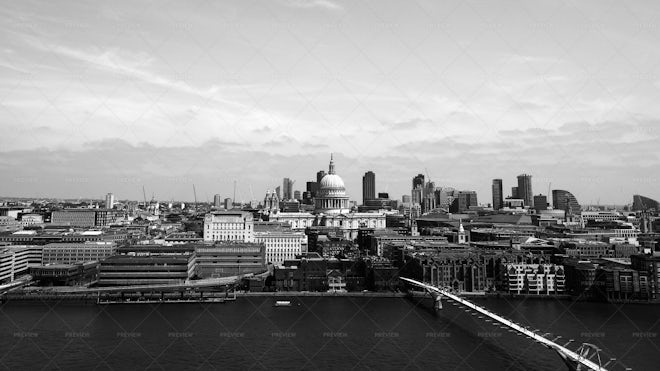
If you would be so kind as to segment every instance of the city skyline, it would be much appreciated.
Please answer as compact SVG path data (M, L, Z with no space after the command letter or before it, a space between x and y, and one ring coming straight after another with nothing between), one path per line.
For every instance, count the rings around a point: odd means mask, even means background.
M491 179L500 177L508 190L519 173L533 174L535 188L546 194L547 185L572 191L582 203L628 203L635 193L660 198L655 187L660 164L657 148L659 108L654 103L659 95L657 36L652 24L660 9L653 2L615 3L600 7L598 2L567 4L545 1L528 8L522 0L501 4L359 2L282 1L247 4L169 4L153 12L153 3L74 4L10 3L1 10L8 21L3 23L0 101L2 170L8 177L2 196L49 197L100 197L110 191L120 198L140 199L142 185L161 199L192 199L191 184L196 184L202 200L217 193L231 196L235 180L241 185L242 199L259 199L287 176L301 184L322 168L330 151L335 153L350 196L359 200L361 174L370 169L379 175L378 190L398 196L409 193L409 177L426 169L435 183L490 195Z

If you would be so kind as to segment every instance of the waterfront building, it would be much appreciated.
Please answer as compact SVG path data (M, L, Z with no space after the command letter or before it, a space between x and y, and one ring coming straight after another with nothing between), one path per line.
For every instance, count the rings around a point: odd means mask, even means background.
M639 272L643 272L647 275L649 284L649 289L652 301L660 301L660 255L656 253L655 255L643 254L631 255L630 258L631 264L631 268Z
M20 276L28 273L28 253L26 248L15 248L13 249L4 247L0 247L0 284L8 283L13 281Z
M72 264L93 261L100 261L115 254L116 252L116 244L113 242L89 242L85 243L53 243L43 246L42 259L42 264Z
M534 203L532 189L532 176L527 174L522 174L517 177L518 182L517 193L517 198L523 199L525 203L525 206L532 208L534 207Z
M195 259L194 255L184 256L157 256L159 255L144 256L116 255L103 260L100 264L98 279L98 286L115 286L148 285L182 284L194 275L195 263Z
M265 255L266 249L264 243L227 241L220 241L210 245L196 245L195 250L196 267L195 274L200 278L215 278L240 275L252 273L256 274L266 272L266 264Z
M285 259L293 259L297 256L307 251L308 240L306 234L301 231L293 231L288 223L260 222L254 223L254 242L265 245L265 257L266 263L271 263L277 265L283 264Z
M34 266L29 266L29 271L34 281L40 285L47 286L84 285L92 283L98 279L99 262L84 262L86 263L64 264L54 264Z
M503 190L502 179L493 179L492 188L492 206L494 210L498 210L502 208L503 208Z
M229 241L254 242L254 222L252 213L241 211L223 211L221 212L214 212L206 214L204 219L203 234L204 241Z
M545 295L562 294L565 292L565 276L563 266L552 264L534 264L512 263L504 265L507 273L506 278L507 291L511 294Z

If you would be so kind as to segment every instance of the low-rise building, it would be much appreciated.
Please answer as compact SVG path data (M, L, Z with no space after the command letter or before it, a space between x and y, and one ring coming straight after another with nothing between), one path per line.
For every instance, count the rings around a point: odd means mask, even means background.
M32 266L29 269L34 281L43 286L85 285L93 282L98 279L98 274L99 262L85 262L87 263L65 264L55 264Z
M556 294L563 294L565 291L565 276L563 266L552 264L506 264L507 278L507 291L511 294L551 295Z
M212 245L197 245L195 249L196 261L196 275L200 278L215 278L239 275L253 273L262 273L266 271L265 252L265 245L261 243L233 242L227 241L225 242L217 242Z
M284 223L262 222L254 223L254 241L265 245L266 251L266 262L281 266L286 259L293 259L298 255L307 252L308 239L304 232L297 231L293 231L289 225Z
M254 242L254 219L252 213L241 211L219 211L210 213L205 215L203 229L203 237L204 241L224 241L247 242Z
M103 260L100 264L98 279L98 286L118 286L149 285L182 284L194 275L195 265L195 259L193 255L185 256L140 256L116 255Z
M42 264L72 264L93 261L100 261L109 257L116 253L116 244L113 242L99 242L91 243L54 243L43 246L42 260Z
M41 250L39 246L8 246L6 247L0 247L0 283L10 282L21 276L29 273L29 267L35 265L41 264Z

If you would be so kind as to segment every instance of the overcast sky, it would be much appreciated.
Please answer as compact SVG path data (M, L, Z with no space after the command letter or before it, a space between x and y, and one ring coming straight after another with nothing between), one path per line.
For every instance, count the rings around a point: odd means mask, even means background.
M572 191L581 203L630 203L635 192L659 199L660 155L660 4L656 1L385 1L285 0L277 1L5 1L0 9L0 103L0 171L4 174L0 196L100 197L113 191L118 199L142 197L142 185L159 200L193 199L193 183L202 202L218 193L230 197L236 179L239 199L263 199L265 191L281 184L283 176L296 179L296 190L327 166L331 151L352 199L361 201L361 177L367 169L376 172L377 191L387 191L396 198L409 193L413 175L426 172L437 184L478 191L480 203L491 203L491 179L503 177L506 195L520 172L533 174L534 193L547 193L548 185Z

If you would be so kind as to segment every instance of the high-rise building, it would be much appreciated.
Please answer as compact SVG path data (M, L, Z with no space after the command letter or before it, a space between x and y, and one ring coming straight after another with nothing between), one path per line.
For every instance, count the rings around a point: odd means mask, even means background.
M224 201L224 208L227 210L229 210L233 208L233 200L230 198L225 198Z
M113 193L108 193L105 198L105 208L110 209L112 209L115 201Z
M633 200L632 211L644 211L651 210L660 211L660 203L653 199L640 195L633 195Z
M301 192L299 190L295 190L293 193L293 199L297 200L301 200Z
M532 176L527 174L522 174L517 176L518 184L518 198L523 199L524 201L524 205L532 208L534 207L534 203L532 189Z
M275 189L275 193L278 199L281 200L282 200L281 194L282 195L281 191L281 187L279 186L278 185Z
M222 196L219 194L215 194L214 197L214 205L217 209L218 208L222 207L223 199L222 201Z
M319 183L313 181L310 181L306 182L306 191L312 198L315 197L316 193L318 189L318 185Z
M418 186L423 187L425 183L425 179L423 174L419 174L413 178L412 183L412 189L414 189L418 187Z
M547 197L546 195L538 194L540 195L535 195L533 198L534 209L538 212L538 211L547 210Z
M375 187L375 174L371 171L369 171L364 174L362 181L363 191L363 204L366 204L367 200L375 199L376 194Z
M411 200L413 204L417 204L421 205L423 198L423 188L421 185L417 185L416 188L413 188L411 194Z
M477 195L476 191L459 191L456 198L453 201L450 207L450 212L457 213L461 213L469 210L473 206L478 206Z
M502 208L503 206L503 192L502 179L493 179L492 184L492 206L494 210L498 210Z
M405 203L411 203L411 196L409 195L402 195L402 202Z
M282 186L283 194L283 200L289 200L293 199L293 182L288 178L284 178L283 181L283 188Z
M515 186L511 188L511 198L514 199L519 199L518 189L519 188Z
M321 182L321 181L326 174L327 173L323 170L317 172L317 184L320 184Z
M567 216L568 215L580 213L581 207L576 198L571 192L564 190L553 190L552 193L553 207L557 210L564 210Z

